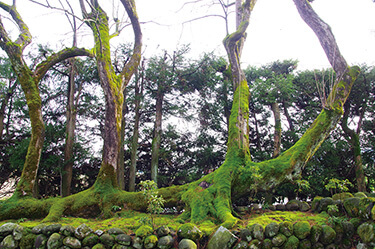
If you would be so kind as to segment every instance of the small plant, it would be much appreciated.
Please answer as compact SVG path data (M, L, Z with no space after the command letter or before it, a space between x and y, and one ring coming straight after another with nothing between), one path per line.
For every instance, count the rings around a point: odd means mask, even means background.
M142 192L148 205L147 210L150 214L151 218L152 227L154 227L154 214L159 214L163 212L163 208L165 201L162 196L158 196L157 186L155 182L153 181L148 180L144 181L141 181L139 185L140 185L141 189Z
M140 225L154 226L153 225L151 219L148 217L144 217L146 216L139 218L138 223L139 221Z
M333 178L329 180L328 184L325 185L325 188L332 193L331 194L331 195L336 194L339 192L345 192L349 191L349 188L347 187L351 187L354 185L347 179L343 180L335 179L337 178Z
M112 210L115 212L121 211L121 207L116 205L114 205L113 207L112 205Z

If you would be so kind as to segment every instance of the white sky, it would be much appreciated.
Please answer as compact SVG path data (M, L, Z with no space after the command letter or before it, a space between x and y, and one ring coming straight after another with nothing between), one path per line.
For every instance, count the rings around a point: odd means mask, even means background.
M258 0L252 15L242 59L244 66L250 65L259 66L276 60L295 59L299 60L299 70L329 67L328 61L316 37L309 27L300 18L292 0ZM186 0L136 0L138 14L142 22L153 21L163 25L148 22L142 25L144 40L145 55L150 56L161 53L164 49L172 51L182 44L191 44L191 54L196 57L205 52L213 51L218 55L225 56L225 51L221 42L225 35L225 28L223 19L215 17L192 22L182 25L183 22L208 13L223 14L220 8L209 8L200 4L189 4L180 10ZM370 65L375 65L375 3L371 0L315 0L312 5L322 19L331 26L341 51L349 64L355 64L366 63ZM25 0L17 1L19 13L23 16L31 31L34 38L34 43L48 43L53 47L59 47L63 41L70 46L71 41L67 19L59 12L44 9ZM113 39L113 43L132 42L132 33L131 29L125 29L119 37ZM90 46L92 39L90 31L86 29L80 39L80 45ZM113 14L112 7L118 4L110 4L106 10L109 15ZM120 4L120 18L124 10ZM205 3L209 4L214 0L206 0ZM57 3L57 0L50 0L50 3ZM75 13L80 13L77 7Z

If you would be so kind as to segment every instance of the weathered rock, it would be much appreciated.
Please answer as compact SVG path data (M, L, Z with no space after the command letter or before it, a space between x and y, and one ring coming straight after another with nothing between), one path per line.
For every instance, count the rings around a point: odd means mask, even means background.
M132 248L124 245L116 244L110 249L129 249Z
M158 237L166 236L166 235L170 234L170 228L168 226L164 225L162 226L161 226L158 228L157 228L156 232Z
M12 234L14 239L14 240L18 241L21 240L22 236L23 237L24 228L21 226L17 224L13 230Z
M233 249L246 249L250 246L248 246L248 242L244 241L240 241Z
M295 200L290 200L286 205L286 210L291 211L295 211L299 210L300 205L300 201L298 200L293 199Z
M325 248L323 244L319 242L315 244L311 247L314 249L324 249Z
M166 236L162 236L164 237L159 238L158 243L158 248L163 249L168 249L172 248L174 243L174 238L173 240L172 236L168 235ZM133 246L134 248L134 245Z
M319 212L322 210L319 210L320 204L320 202L323 197L317 196L313 199L311 206L311 210L314 212Z
M357 244L356 249L369 249L369 247L365 244L360 242L360 243Z
M37 236L38 235L36 235L32 233L28 233L23 236L22 237L19 243L19 247L22 249L31 249L35 248L35 240Z
M349 216L354 217L358 217L358 208L360 200L360 198L354 197L352 198L348 198L344 200L343 204L346 211Z
M87 246L91 247L97 244L98 244L99 240L99 236L98 236L95 234L91 234L89 235L82 240L82 244L83 246Z
M158 239L156 235L149 235L151 236L147 236L144 241L144 248L147 249L151 249L156 247L158 242Z
M285 235L281 234L277 234L276 236L272 238L272 244L276 247L280 247L287 241L287 237Z
M194 241L193 241L189 239L182 239L179 244L178 247L178 249L196 249L197 247L197 246Z
M117 243L122 245L129 246L130 246L132 242L132 238L129 235L125 234L120 234L116 236L115 239Z
M250 243L249 245L249 249L261 249L262 247L262 243L261 241L257 239L253 239Z
M311 228L310 224L306 221L297 221L293 226L294 235L299 239L303 240L304 239L308 237L310 233L311 229Z
M194 241L196 241L200 239L203 235L203 234L199 229L198 227L191 223L187 223L182 225L178 228L177 234L179 238L183 238L190 239Z
M14 239L12 235L7 235L2 241L0 244L0 248L9 249L16 249L18 246L18 242L15 240Z
M371 218L371 212L375 202L375 198L369 197L363 197L365 198L361 198L359 203L358 210L358 214L361 219L367 220Z
M111 228L106 232L111 235L125 234L125 233L122 229L118 228Z
M277 211L285 211L286 209L285 205L281 204L277 204L275 207Z
M100 236L104 234L104 231L100 230L97 230L93 233L95 234L100 237Z
M265 232L264 232L266 237L271 238L275 236L279 232L279 228L280 228L279 224L275 222L272 222L268 224L265 228Z
M302 249L308 249L312 248L312 244L310 240L306 239L302 240L299 242L299 248Z
M280 224L280 232L286 236L287 237L291 236L292 234L293 236L293 224L290 222L287 221Z
M115 243L115 238L110 235L105 233L104 235L103 233L103 235L99 237L100 243L107 247L112 247Z
M207 249L215 249L220 248L224 249L231 248L237 240L238 238L232 233L229 230L222 226L220 226L208 242Z
M311 234L310 238L312 243L314 244L318 243L320 237L323 231L323 229L321 225L316 224L311 227L310 236Z
M357 232L360 237L362 242L367 243L368 243L374 240L375 239L375 235L373 225L367 222L362 224L358 227Z
M48 225L44 227L43 227L41 232L48 237L49 236L54 233L58 233L60 230L62 226L61 224L53 224L49 225Z
M249 228L252 232L254 238L261 241L264 240L264 230L263 226L262 226L259 224L255 224L253 225Z
M63 243L64 245L70 247L68 248L78 249L82 247L80 240L76 239L78 238L70 237L66 237L63 239Z
M58 233L54 233L48 238L47 243L47 248L50 249L57 249L61 248L62 244L63 244L62 241L62 236Z
M63 236L67 237L69 236L73 236L75 231L74 227L70 225L65 225L60 228L60 232Z
M14 223L6 223L1 226L0 227L0 236L5 237L8 235L12 234L13 230L13 229L18 225Z
M326 198L322 198L319 203L319 209L318 207L319 212L323 211L327 211L327 209L328 205L332 205L334 203L333 199L329 197L324 197Z
M100 244L96 244L93 248L92 246L92 249L106 249L105 246L99 243Z
M240 238L245 241L250 242L252 239L252 234L250 230L246 228L244 229L242 229L239 234Z
M132 246L137 249L142 249L143 247L143 242L142 238L138 237L135 237L133 240L133 242Z
M74 235L75 233L75 237L81 240L93 232L93 230L85 224L84 223L80 225L75 229Z
M143 225L141 226L136 230L135 235L138 237L144 238L153 233L153 231L152 227L151 227L147 225Z
M304 202L300 202L300 211L305 212L309 211L311 208L309 204L307 202L303 201Z
M319 240L322 244L327 245L331 244L335 239L336 237L336 233L334 229L329 226L325 225L323 225L322 228L322 233Z
M272 249L273 247L273 245L271 239L267 238L265 239L264 240L262 244L262 248L265 249Z
M294 236L290 236L285 243L283 247L283 249L297 249L299 245L300 242L298 238Z
M31 232L34 234L40 234L42 233L42 229L47 225L41 224L38 225L32 228Z
M45 235L41 234L40 234L36 237L35 242L35 248L38 249L42 249L46 248L47 241L48 239Z

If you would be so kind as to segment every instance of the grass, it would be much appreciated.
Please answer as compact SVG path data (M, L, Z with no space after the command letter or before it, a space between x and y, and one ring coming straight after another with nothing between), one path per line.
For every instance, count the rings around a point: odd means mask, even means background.
M251 213L243 216L241 221L235 229L239 230L253 224L258 223L264 227L268 224L272 222L280 223L286 221L293 223L300 221L308 221L311 225L316 224L327 224L328 222L329 215L324 212L319 214L306 212L290 211L263 211L259 213ZM69 217L62 217L58 223L65 225L71 225L77 228L80 224L84 223L94 230L94 231L99 229L105 231L114 227L123 229L128 234L132 234L142 224L139 222L142 218L149 217L149 214L126 210L125 211L117 212L115 217L103 220L95 219L89 219ZM162 214L160 215L156 215L154 220L156 228L163 225L167 225L176 231L183 221L176 215L170 215ZM215 231L221 224L215 224L213 220L207 220L197 226L207 235L209 235ZM36 220L21 219L17 220L12 220L0 221L0 226L5 223L10 222L15 222L25 227L30 228L40 224L41 220ZM47 225L53 223L46 223Z

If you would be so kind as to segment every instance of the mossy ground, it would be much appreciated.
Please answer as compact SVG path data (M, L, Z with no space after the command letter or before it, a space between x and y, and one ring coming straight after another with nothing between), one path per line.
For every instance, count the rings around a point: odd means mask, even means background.
M253 224L258 223L264 227L268 224L272 222L280 223L286 221L293 223L300 221L308 221L311 225L316 224L325 225L323 224L328 224L329 215L324 212L319 214L317 213L282 211L269 211L264 211L254 212L244 216L233 229L238 230L245 228ZM94 230L98 230L99 229L105 231L114 227L123 229L128 234L133 234L142 225L140 221L142 218L149 217L149 214L133 211L121 211L116 213L115 217L108 219L89 219L69 217L62 217L58 223L65 225L71 225L77 228L80 224L84 223ZM155 215L154 222L155 228L166 225L177 231L178 227L184 222L176 215L159 214L161 215ZM207 236L211 234L221 225L214 223L214 221L207 220L196 226ZM0 222L0 226L5 223L10 222L15 222L27 228L31 228L41 223L43 221L41 220L18 219L20 220L6 220ZM46 225L55 223L53 222L47 222Z

